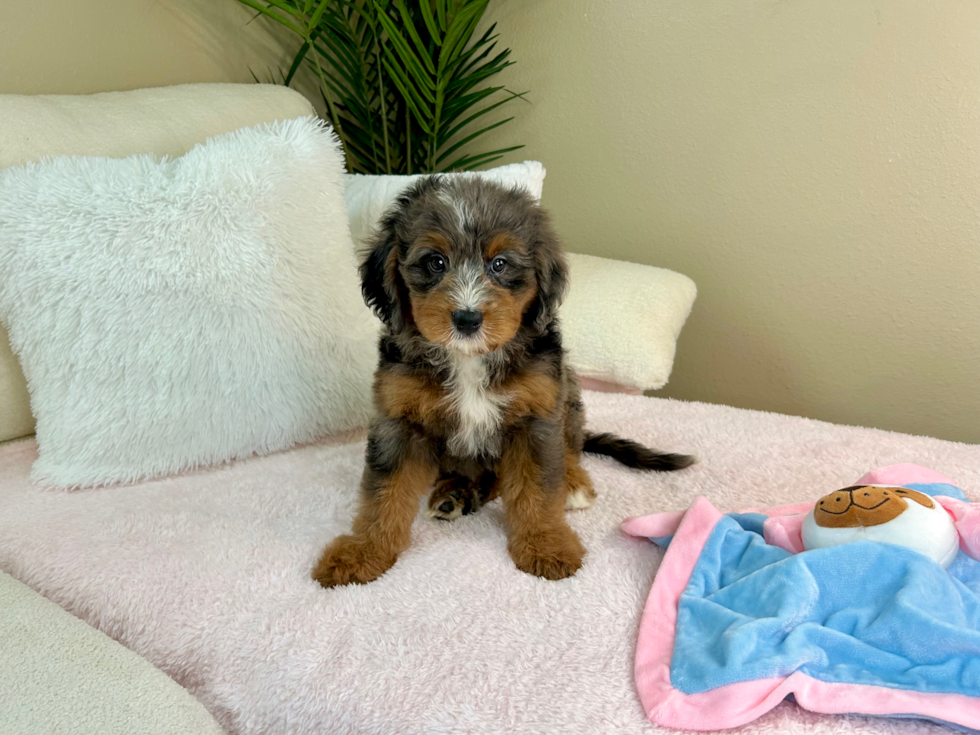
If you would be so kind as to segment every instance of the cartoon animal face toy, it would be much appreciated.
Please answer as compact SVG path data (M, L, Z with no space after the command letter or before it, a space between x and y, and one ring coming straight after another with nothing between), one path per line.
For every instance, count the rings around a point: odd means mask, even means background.
M899 545L921 553L948 569L959 549L959 538L951 516L941 505L928 495L908 488L876 485L858 485L839 490L820 498L811 512L807 514L802 526L803 547L808 550L828 547L859 540L871 540Z

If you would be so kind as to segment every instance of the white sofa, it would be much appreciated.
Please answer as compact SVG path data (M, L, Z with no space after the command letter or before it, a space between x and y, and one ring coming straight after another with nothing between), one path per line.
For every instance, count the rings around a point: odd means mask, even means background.
M204 706L159 669L6 574L0 572L0 691L0 730L7 735L41 735L45 733L89 733L103 735L210 735L224 732Z

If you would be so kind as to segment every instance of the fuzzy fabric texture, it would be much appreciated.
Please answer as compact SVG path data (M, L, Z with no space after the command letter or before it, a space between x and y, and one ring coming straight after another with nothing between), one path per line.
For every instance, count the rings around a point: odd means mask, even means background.
M38 735L42 733L69 733L83 735L220 735L223 731L203 706L170 678L132 652L7 575L0 573L0 692L0 730L6 735Z
M83 95L0 95L0 169L50 157L66 155L121 157L137 154L179 156L211 137L244 127L311 114L313 110L308 100L300 93L281 85L269 84L215 84L203 83ZM6 330L0 322L0 442L31 434L35 424L30 408L30 399L23 373L10 347Z
M131 487L67 492L38 489L28 480L36 444L25 440L0 449L0 567L148 659L197 696L230 733L371 733L393 735L445 733L624 734L657 733L638 701L632 676L639 619L664 552L619 530L624 517L686 508L701 494L722 510L810 501L825 488L844 486L871 467L912 461L952 477L972 499L980 499L980 447L712 405L588 392L584 394L590 429L615 432L661 449L694 453L699 464L674 474L643 474L601 458L584 459L599 492L595 507L567 515L588 549L584 567L571 579L553 583L518 572L508 556L500 501L450 523L417 517L411 547L388 573L370 585L323 590L309 576L324 543L351 527L365 443L334 440ZM939 735L947 730L925 722L813 714L785 702L740 732L826 735L853 732Z
M343 197L343 160L336 137L311 116L224 133L174 160L145 155L119 159L65 157L0 171L0 313L30 386L39 447L34 479L61 486L85 486L141 479L284 447L363 424L368 414L375 328L361 302Z

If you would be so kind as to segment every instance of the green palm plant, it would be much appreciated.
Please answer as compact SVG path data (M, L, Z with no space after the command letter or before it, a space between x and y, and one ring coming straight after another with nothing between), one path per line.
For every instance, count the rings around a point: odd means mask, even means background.
M406 174L476 169L524 146L519 145L488 151L473 151L473 144L486 133L511 121L513 116L493 122L486 116L504 105L527 94L511 92L504 87L488 85L488 80L511 64L510 49L496 50L495 25L475 39L475 31L490 0L237 0L292 31L302 43L287 72L279 72L282 83L289 85L304 66L314 73L327 115L343 145L348 172Z

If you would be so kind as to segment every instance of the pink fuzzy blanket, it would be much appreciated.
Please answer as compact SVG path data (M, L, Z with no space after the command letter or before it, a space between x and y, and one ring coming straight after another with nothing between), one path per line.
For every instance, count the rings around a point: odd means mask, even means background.
M360 436L351 436L235 464L134 486L67 493L34 488L27 478L37 449L31 440L0 447L0 567L151 661L193 692L231 733L655 733L636 696L632 672L638 622L662 553L647 541L620 533L624 517L686 508L701 494L722 510L810 500L827 489L842 486L871 467L913 461L949 475L972 499L980 498L980 447L724 407L630 396L586 393L590 428L614 431L663 449L695 453L700 463L685 472L647 476L602 459L586 459L600 497L592 509L569 515L589 550L583 570L569 581L549 582L520 573L507 557L501 509L495 502L476 515L448 523L417 518L412 547L384 577L370 585L325 591L308 578L323 543L350 526L364 447ZM923 722L816 715L784 703L743 731L771 733L944 733L943 728Z

